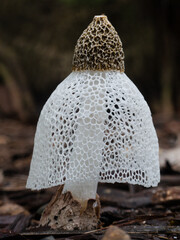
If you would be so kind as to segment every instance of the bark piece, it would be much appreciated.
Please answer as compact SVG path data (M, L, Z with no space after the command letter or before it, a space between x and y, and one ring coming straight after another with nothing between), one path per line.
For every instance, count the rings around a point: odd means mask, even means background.
M133 233L133 234L135 233L139 233L144 234L142 233L159 234L178 234L179 236L180 232L180 226L159 226L143 225L132 225L134 226L130 225L132 226L126 226L122 228L130 234ZM180 238L175 238L178 239Z
M15 216L17 217L16 218L15 221L11 224L7 226L7 230L8 229L16 233L20 233L21 232L29 225L31 217L30 215L19 214Z
M40 220L40 225L43 226L48 226L52 228L53 229L59 229L71 231L75 230L88 231L97 228L100 215L100 203L99 198L97 195L96 199L90 199L87 201L87 205L84 209L80 202L73 198L72 194L69 192L67 192L63 194L62 193L63 186L61 186L56 193L56 194L52 199L45 209Z
M9 215L3 216L0 215L0 226L1 228L8 225L12 224L15 220L17 216L13 215Z
M17 215L12 215L14 216L9 215L5 216L0 216L0 229L5 229L9 231L13 231L15 233L19 233L25 230L25 229L29 224L32 216L30 215L19 214ZM1 240L1 236L0 234L0 238Z
M103 238L101 239L104 240L129 240L131 239L129 235L124 231L118 227L116 226L110 226L106 232Z

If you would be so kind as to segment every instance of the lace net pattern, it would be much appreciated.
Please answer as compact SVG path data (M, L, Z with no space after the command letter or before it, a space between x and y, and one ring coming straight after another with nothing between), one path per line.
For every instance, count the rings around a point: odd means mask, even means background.
M126 182L134 184L140 184L147 187L156 186L160 178L159 170L158 151L159 150L157 136L153 125L150 111L148 105L139 91L129 78L125 74L118 71L81 71L79 72L73 72L61 83L58 86L47 101L42 110L39 119L35 136L33 155L27 184L27 188L36 189L48 188L49 187L66 183L75 183L84 182L88 184L94 181L107 182L111 183L118 182Z

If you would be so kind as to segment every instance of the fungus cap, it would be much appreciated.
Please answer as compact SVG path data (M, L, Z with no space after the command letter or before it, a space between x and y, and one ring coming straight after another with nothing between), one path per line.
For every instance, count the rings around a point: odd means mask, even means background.
M97 187L97 182L126 182L134 184L140 184L146 187L157 186L160 179L158 154L159 150L158 141L156 133L153 124L150 110L144 98L137 88L124 72L123 57L120 59L120 63L116 62L117 69L112 68L113 65L108 65L108 57L106 63L107 69L103 69L102 65L91 63L88 59L92 52L85 52L86 44L82 45L82 50L79 40L78 41L73 62L74 70L64 81L60 83L47 101L42 110L40 116L37 126L34 143L34 148L29 175L27 183L27 188L36 189L41 189L63 184L74 186L84 185L89 187L83 189L86 199L90 196L94 196L94 192ZM98 34L100 21L107 23L107 19L103 15L98 22L95 17L91 25L98 30L94 32ZM121 45L119 41L119 47L115 48L118 51L117 56L122 56ZM115 39L117 39L116 32L108 20L108 27L112 30L115 35ZM99 59L98 55L95 63L99 63L101 58L105 60L105 51ZM86 31L88 36L89 27L84 32L80 38L83 38ZM82 188L76 188L80 190L77 195L82 193ZM99 68L94 68L94 66L102 66ZM80 49L83 54L79 54Z
M115 29L109 21L105 15L98 15L100 16L95 16L93 20L89 25L84 31L78 40L75 49L73 59L73 70L75 71L88 70L92 70L96 71L97 70L101 71L106 70L118 70L124 73L124 54L121 41Z

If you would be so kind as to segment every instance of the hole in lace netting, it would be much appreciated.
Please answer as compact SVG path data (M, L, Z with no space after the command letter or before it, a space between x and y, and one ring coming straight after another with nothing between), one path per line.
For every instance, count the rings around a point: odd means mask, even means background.
M137 183L147 186L154 184L158 181L158 166L155 161L158 161L158 148L157 139L154 130L149 109L144 99L137 89L125 75L118 72L74 72L58 86L49 99L42 110L36 132L34 149L28 185L32 188L38 189L60 184L64 184L67 179L69 182L81 179L82 181L96 179L102 182L122 182Z

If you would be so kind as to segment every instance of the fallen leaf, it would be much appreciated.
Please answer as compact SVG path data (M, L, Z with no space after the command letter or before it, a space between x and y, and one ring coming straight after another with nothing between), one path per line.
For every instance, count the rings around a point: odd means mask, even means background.
M129 235L124 231L118 227L117 226L113 226L111 225L106 231L104 237L103 236L102 240L129 240L131 239Z
M28 211L21 206L17 204L13 203L6 203L1 206L0 207L0 215L17 215L21 213L22 214L27 215L31 214Z

